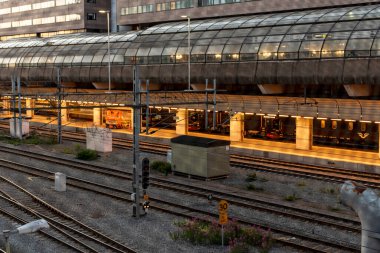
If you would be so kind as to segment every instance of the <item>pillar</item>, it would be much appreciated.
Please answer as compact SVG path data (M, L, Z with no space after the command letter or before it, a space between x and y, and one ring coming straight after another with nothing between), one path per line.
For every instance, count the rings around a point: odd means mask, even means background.
M26 112L26 116L29 118L33 118L34 116L34 110L30 110L30 109L34 109L35 106L34 99L26 99L26 110L27 108Z
M238 113L231 117L230 122L230 141L234 141L239 142L243 141L244 125L244 114L242 113Z
M61 120L62 124L67 123L68 121L68 115L67 102L65 101L61 101L61 108L62 106L61 113Z
M378 154L380 159L380 124L378 124L378 128L379 132L378 136L379 136L378 142L379 144L379 151Z
M183 135L187 135L188 133L188 110L186 109L179 109L176 114L176 121L177 119L176 126L176 134Z
M10 110L11 104L9 99L3 99L3 109L2 114L5 115L6 115L10 114Z
M296 149L306 150L310 150L312 149L313 141L313 119L312 119L297 117L296 120Z
M102 124L102 119L101 121L102 117L101 108L94 108L93 111L93 125L97 126L101 126Z

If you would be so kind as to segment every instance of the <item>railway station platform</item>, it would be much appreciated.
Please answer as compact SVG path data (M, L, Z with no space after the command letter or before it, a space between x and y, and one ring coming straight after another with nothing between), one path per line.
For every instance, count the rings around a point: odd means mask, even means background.
M293 162L318 165L360 171L376 173L380 173L380 160L378 152L370 151L354 150L339 148L317 146L313 146L311 150L302 150L296 149L296 143L291 143L254 139L245 139L241 142L231 142L231 151L238 154L255 156L267 158L278 159ZM139 136L141 141L147 141L165 144L170 144L170 139L177 136L174 130L161 129L151 134L147 135L143 133ZM92 122L71 122L65 125L63 129L67 131L83 132L88 127L93 127ZM46 118L36 116L30 122L30 126L40 126L44 124L53 128L56 122L50 122ZM123 129L112 129L113 137L132 139L132 131ZM189 135L194 136L212 138L225 140L229 140L229 136L216 135L193 132L189 132Z

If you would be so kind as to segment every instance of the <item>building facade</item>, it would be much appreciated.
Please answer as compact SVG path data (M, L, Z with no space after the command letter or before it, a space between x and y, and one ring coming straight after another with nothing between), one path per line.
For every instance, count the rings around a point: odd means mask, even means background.
M98 32L107 30L107 19L106 15L102 15L98 10L109 10L111 7L111 1L81 0L27 0L23 1L15 0L0 0L0 39L5 40L10 38L25 37L48 37L60 34L83 32Z
M118 23L121 29L126 26L129 29L144 29L155 24L171 21L177 21L181 20L181 16L187 16L193 19L199 19L228 16L264 13L307 9L312 8L333 7L347 5L358 4L375 3L380 1L368 0L318 0L297 0L231 0L178 0L174 1L166 0L141 0L137 1L125 0L117 0L118 19Z

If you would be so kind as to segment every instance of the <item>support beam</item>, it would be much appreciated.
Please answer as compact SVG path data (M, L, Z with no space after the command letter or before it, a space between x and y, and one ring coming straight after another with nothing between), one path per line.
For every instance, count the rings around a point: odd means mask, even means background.
M100 108L94 108L93 111L93 125L96 126L101 126L102 124L102 109Z
M238 113L231 117L230 122L230 141L240 142L243 141L244 125L244 114L242 113Z
M296 119L296 149L306 150L310 150L312 149L313 141L313 119L309 119L298 117Z
M188 133L188 122L189 124L188 115L188 110L186 109L179 109L176 114L177 121L176 126L176 134L183 135L187 135Z
M62 124L64 124L68 122L68 114L67 103L66 101L62 101L61 104L62 109L61 110L61 120Z
M364 97L371 96L371 89L370 85L366 84L345 84L344 87L347 93L350 97Z
M26 116L29 118L33 118L34 116L34 110L29 110L32 109L35 107L35 101L36 100L27 98L25 102L26 102Z

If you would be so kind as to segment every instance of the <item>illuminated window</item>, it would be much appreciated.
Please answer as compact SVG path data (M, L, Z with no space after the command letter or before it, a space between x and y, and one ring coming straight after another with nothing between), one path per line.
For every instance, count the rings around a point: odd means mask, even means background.
M364 132L366 131L366 123L362 122L360 124L361 131Z
M337 121L332 121L332 128L333 130L337 129L337 124L338 126Z
M326 126L326 121L325 120L321 120L321 126L320 126L323 130Z
M353 122L348 122L348 130L351 131L353 130L354 124Z

